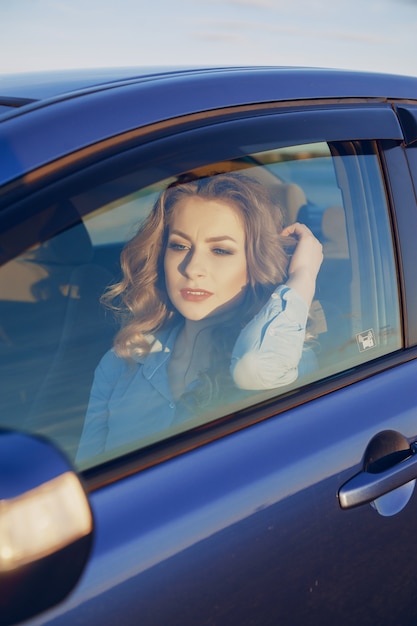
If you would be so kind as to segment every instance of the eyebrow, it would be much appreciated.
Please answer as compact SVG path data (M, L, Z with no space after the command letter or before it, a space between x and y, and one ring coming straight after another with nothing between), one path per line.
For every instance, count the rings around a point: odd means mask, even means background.
M211 237L204 240L208 243L219 242L226 240L232 241L233 242L237 244L237 241L232 237L228 235L221 235L219 236ZM185 233L181 231L173 229L170 234L174 234L179 236L190 241L190 237Z

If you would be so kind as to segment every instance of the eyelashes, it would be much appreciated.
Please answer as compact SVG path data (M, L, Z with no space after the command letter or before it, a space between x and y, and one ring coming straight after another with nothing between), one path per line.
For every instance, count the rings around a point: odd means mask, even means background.
M179 243L181 242L170 241L167 247L171 250L181 252L187 251L191 249L190 245ZM217 246L210 249L216 256L226 256L236 254L233 250Z
M179 243L175 242L169 242L167 247L172 250L177 251L185 251L189 249L189 246L187 246L184 244Z
M215 247L217 248L213 248L212 251L213 252L217 255L233 255L234 253L234 252L228 249Z

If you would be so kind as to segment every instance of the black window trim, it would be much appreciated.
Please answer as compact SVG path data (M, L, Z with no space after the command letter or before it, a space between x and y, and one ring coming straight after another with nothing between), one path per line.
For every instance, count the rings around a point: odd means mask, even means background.
M78 154L69 155L70 167L66 176L67 161L63 161L63 169L54 170L52 175L47 168L40 168L39 177L37 172L24 176L16 188L17 181L10 186L9 193L5 188L0 201L0 232L11 228L21 220L29 218L39 212L39 205L45 204L45 195L60 197L59 190L72 189L86 177L93 178L99 173L100 177L113 176L115 168L123 168L127 162L134 163L134 168L144 167L143 181L138 178L137 185L146 186L163 178L229 158L237 158L245 154L239 146L243 133L248 133L246 154L268 149L272 146L304 144L323 141L325 135L327 141L368 140L378 136L389 139L402 137L399 122L391 106L386 103L372 104L368 106L355 104L327 108L322 106L290 111L282 111L248 117L237 118L233 115L231 120L225 120L191 129L180 127L160 136L152 134L152 130L132 146L130 136L126 144L118 144L120 150L109 157L105 148L104 154L96 154L95 160L87 167L83 157L84 149ZM38 235L42 241L60 232L56 224L52 229L44 229ZM277 124L281 133L279 138L271 139L271 126ZM225 155L223 146L227 140L236 147ZM150 161L154 164L151 173L145 169ZM205 144L207 149L202 158L201 146ZM71 224L63 224L63 229ZM0 255L0 263L5 261ZM178 144L183 146L181 153ZM177 163L174 169L171 162ZM166 168L162 177L162 168Z
M235 123L244 127L248 124L271 122L271 118L289 116L288 121L294 116L306 116L331 120L332 127L328 140L333 141L355 138L359 140L372 139L377 136L393 139L404 139L398 117L394 114L390 103L376 99L345 99L334 101L328 100L294 102L282 102L234 107L184 116L163 121L102 140L44 164L34 170L24 173L21 178L11 180L0 187L0 215L10 204L18 201L21 196L22 184L25 188L25 196L53 183L58 180L112 158L136 148L140 148L160 140L165 141L190 133L212 132L216 129L229 127ZM305 132L310 132L308 118L300 130L300 143L310 143L316 140L313 135L305 141L301 141Z
M389 203L391 208L391 216L397 262L398 277L403 315L404 335L404 348L409 348L417 345L417 294L415 272L417 265L417 248L416 244L417 222L417 203L404 146L392 141L379 141L380 151Z

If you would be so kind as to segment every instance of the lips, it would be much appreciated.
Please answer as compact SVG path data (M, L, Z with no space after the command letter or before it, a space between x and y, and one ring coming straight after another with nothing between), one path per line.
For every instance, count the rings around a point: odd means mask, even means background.
M203 301L207 299L214 294L206 290L198 289L180 289L180 293L183 299L190 302L199 302Z

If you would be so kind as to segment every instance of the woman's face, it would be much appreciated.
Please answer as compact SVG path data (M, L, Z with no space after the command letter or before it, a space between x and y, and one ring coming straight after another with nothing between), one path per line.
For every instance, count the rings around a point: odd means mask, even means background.
M204 199L197 196L190 196L180 201L173 209L164 260L165 277L168 294L173 305L186 319L197 321L226 310L238 301L248 282L245 246L245 231L238 209L232 204L225 201Z

